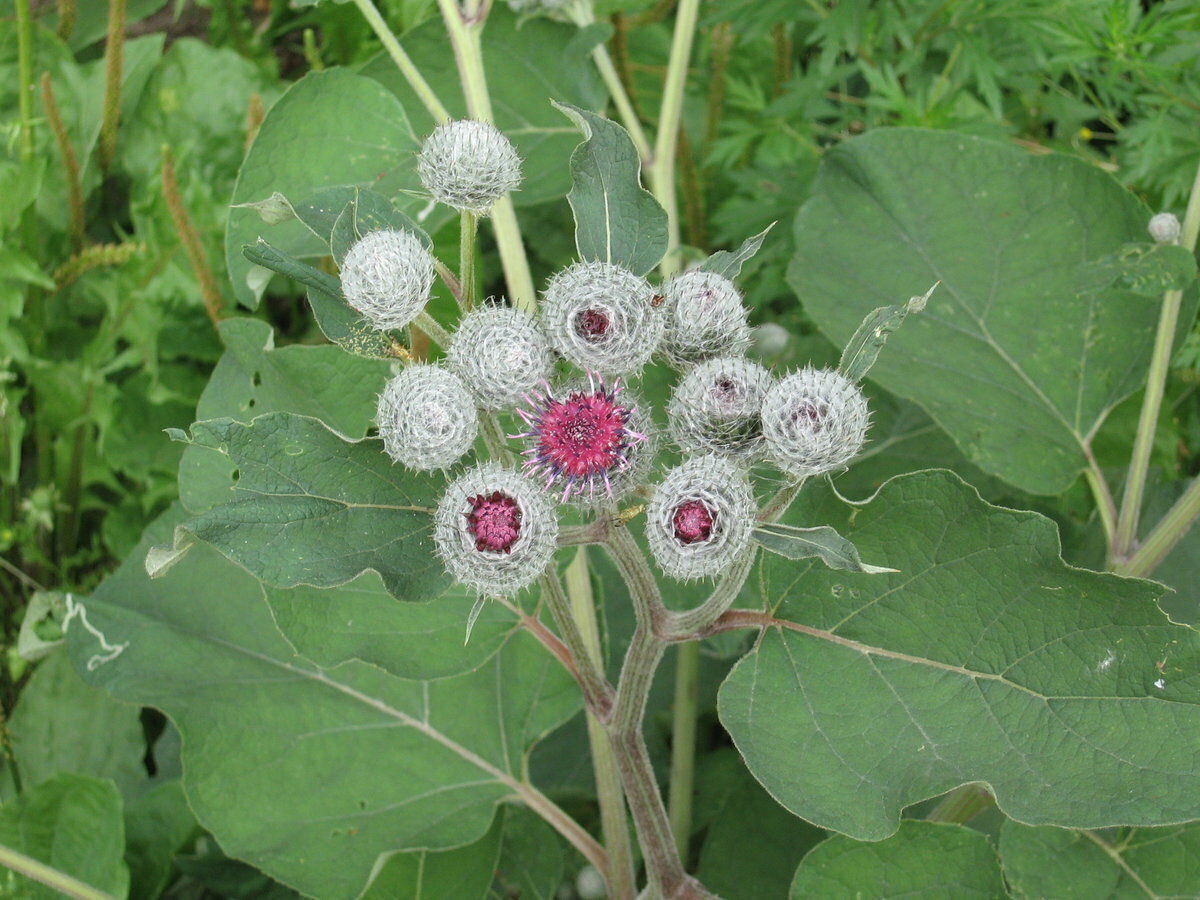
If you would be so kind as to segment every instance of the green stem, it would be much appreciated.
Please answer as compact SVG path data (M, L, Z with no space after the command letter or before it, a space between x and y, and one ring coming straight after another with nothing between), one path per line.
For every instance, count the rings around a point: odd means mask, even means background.
M976 784L963 785L946 795L926 817L928 821L964 824L968 823L979 814L994 805L994 800L989 792L982 785Z
M561 638L571 654L589 712L601 718L607 718L611 710L613 692L599 666L599 645L597 639L593 648L585 638L579 618L581 612L586 618L593 618L590 611L581 609L579 575L572 584L568 571L568 588L575 590L569 600L556 574L550 572L541 579L542 596L551 613ZM590 600L590 585L586 591ZM594 620L590 631L595 632ZM586 567L582 574L586 576Z
M805 479L788 483L779 489L776 493L760 511L758 517L759 522L771 523L778 520L788 509L803 487Z
M482 55L481 35L486 19L481 13L467 21L453 0L437 0L455 55L469 116L475 120L494 124ZM536 294L511 195L505 195L496 202L491 211L491 218L510 300L515 307L531 312L536 309Z
M112 896L42 862L8 847L0 845L0 864L20 874L37 881L69 897L79 900L115 900Z
M450 121L451 117L423 76L401 46L371 0L353 0L391 57L412 89L438 124Z
M460 214L460 258L459 283L462 294L460 306L465 311L469 311L474 307L477 290L475 270L476 254L475 250L478 218L474 213L464 210Z
M15 0L15 7L17 23L18 59L18 95L20 131L20 153L22 160L30 160L34 155L33 114L33 56L32 25L30 13L30 0Z
M120 110L123 67L123 53L126 18L126 0L110 0L105 55L105 88L102 123L99 140L99 161L103 171L108 173L115 157Z
M621 780L610 738L601 721L591 708L587 712L587 727L605 846L609 855L608 894L616 900L632 900L637 893L633 853ZM568 617L582 644L582 652L589 661L587 668L603 673L603 660L594 600L588 569L587 547L580 547L565 573L566 588L569 605ZM613 699L610 687L601 673L599 677L609 692L606 699L610 705Z
M700 641L681 643L676 650L675 684L671 739L672 743L668 804L669 818L677 849L682 859L687 860L692 820L692 798L694 786L696 727L698 712L698 693Z
M451 338L448 332L426 312L422 311L414 320L413 324L435 341L443 350L449 347Z
M1164 296L1149 371L1125 488L1112 547L1112 557L1119 563L1127 559L1137 537L1138 524L1152 448L1168 372L1182 298L1182 290L1168 290ZM1189 252L1194 250L1200 223L1200 168L1198 168L1185 215L1180 242Z
M680 0L676 13L676 20L659 118L651 182L654 194L668 214L668 248L659 269L665 278L679 271L680 226L675 186L675 162L686 78L698 18L699 0Z
M1197 477L1154 528L1128 560L1115 566L1113 570L1119 574L1141 577L1151 574L1185 535L1200 515L1200 477Z

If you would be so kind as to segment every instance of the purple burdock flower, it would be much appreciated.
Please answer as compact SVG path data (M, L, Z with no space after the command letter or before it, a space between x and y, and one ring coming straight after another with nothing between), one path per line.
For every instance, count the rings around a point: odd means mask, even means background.
M681 544L691 544L707 540L711 535L714 525L713 511L701 500L693 499L680 504L676 509L673 518L674 534Z
M520 535L522 514L516 499L494 490L491 495L481 494L467 499L472 509L465 514L468 530L475 539L475 550L510 553Z
M606 496L613 497L613 477L629 468L635 446L647 439L646 434L631 427L631 418L637 414L636 405L620 401L620 379L615 379L608 387L596 373L589 372L586 384L575 384L556 391L544 382L544 392L525 395L530 408L517 410L529 430L510 437L530 439L535 443L523 453L528 457L524 464L528 474L544 477L547 490L559 480L564 482L562 501L586 493L590 498L602 486Z

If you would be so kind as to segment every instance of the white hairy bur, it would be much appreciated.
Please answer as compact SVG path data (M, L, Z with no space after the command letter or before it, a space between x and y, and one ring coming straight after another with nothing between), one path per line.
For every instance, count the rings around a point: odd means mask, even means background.
M1178 243L1181 232L1181 224L1177 217L1169 212L1162 212L1153 216L1148 225L1148 231L1155 241L1159 243Z
M378 330L393 330L409 324L423 309L429 297L433 279L433 259L419 239L410 232L397 230L382 230L368 233L349 249L341 267L341 281L343 294L350 306L362 314Z
M645 279L621 267L601 262L578 262L557 273L547 286L541 311L543 325L552 346L568 360L580 368L604 375L622 375L641 371L660 344L666 323L664 308L654 306L655 292Z
M771 459L785 472L798 478L809 477L845 467L863 446L869 422L868 404L857 385L834 370L806 367L780 380L767 391L761 414L763 432Z
M668 408L670 429L673 440L685 452L712 452L750 462L761 457L765 451L760 416L762 404L771 381L771 374L760 364L741 357L720 357L700 363L683 376L674 389Z
M719 575L748 547L757 511L752 489L744 470L727 458L708 454L689 458L669 472L656 490L646 512L646 536L651 553L665 574L678 580L691 580Z
M471 449L478 432L478 415L475 400L457 375L437 365L417 364L408 367L389 381L378 401L376 420L385 451L394 460L410 468L424 471L445 468L455 463Z
M455 209L481 215L487 213L499 198L518 187L521 181L520 160L511 142L491 124L473 120L456 120L439 125L424 142L418 158L418 174L423 185L436 200Z
M487 596L510 596L531 584L547 569L557 547L559 525L553 504L533 483L515 472L490 462L469 469L449 485L435 513L434 524L435 544L449 574L459 582Z
M547 340L533 316L521 310L503 306L484 305L462 317L447 354L447 360L451 369L460 376L485 409L496 410L513 405L552 375L553 357Z
M730 356L742 354L751 345L751 332L747 322L748 311L743 304L741 294L730 280L716 273L694 270L671 278L662 287L669 318L662 349L670 363L677 367L683 367L713 356Z

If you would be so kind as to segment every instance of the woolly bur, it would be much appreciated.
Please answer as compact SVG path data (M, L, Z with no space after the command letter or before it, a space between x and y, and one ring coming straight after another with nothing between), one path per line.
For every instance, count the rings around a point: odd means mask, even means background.
M748 478L740 466L722 457L709 454L690 458L670 471L656 490L646 512L646 536L651 553L665 574L678 580L689 580L720 575L749 545L757 508Z
M458 210L481 215L489 211L498 199L519 186L521 179L520 160L510 141L491 124L472 120L459 120L445 123L437 127L424 142L418 158L418 174L423 185L437 201Z
M416 470L441 469L453 464L470 449L478 432L479 422L474 399L458 376L437 365L421 364L408 367L388 382L378 401L376 420L386 453L394 460Z
M837 371L807 367L786 377L767 390L761 411L762 427L770 458L783 471L797 478L809 477L845 467L859 451L864 443L869 421L867 402L857 385Z
M552 504L534 485L517 473L494 463L487 463L470 469L449 485L436 510L434 525L435 544L449 574L459 582L487 596L509 596L532 584L547 568L557 547L558 521Z
M483 306L463 317L447 354L449 366L457 373L486 409L495 410L515 404L526 394L550 377L553 360L547 340L538 327L534 317L523 311L501 306Z
M738 355L751 345L751 332L747 323L747 311L743 304L741 295L730 280L717 273L695 270L674 277L664 284L663 293L669 316L663 348L666 358L678 368L718 355Z
M673 391L668 409L672 439L685 452L713 452L748 461L761 457L764 449L761 428L760 410L772 377L759 363L739 357L727 357L707 361L696 366L682 378Z
M423 309L430 295L433 279L433 259L419 239L409 231L381 230L368 233L349 248L341 268L342 291L347 303L380 330L393 330L409 324Z

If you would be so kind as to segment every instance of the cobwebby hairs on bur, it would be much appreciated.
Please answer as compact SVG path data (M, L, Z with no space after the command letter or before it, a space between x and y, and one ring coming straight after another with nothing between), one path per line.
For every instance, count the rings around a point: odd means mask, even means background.
M668 409L671 437L683 452L713 452L750 462L761 458L766 451L761 426L761 406L772 380L770 373L761 364L742 357L720 357L700 363L685 374L673 390Z
M768 390L762 406L762 427L770 458L781 470L797 478L809 477L845 467L863 446L869 422L869 411L866 399L857 385L835 370L806 367L783 378Z
M389 381L378 400L376 422L387 453L393 460L413 469L425 471L445 468L455 463L472 448L479 426L475 400L457 375L435 364L416 364L409 366Z
M518 187L521 181L520 159L510 141L494 125L474 120L456 120L439 125L424 142L418 158L417 171L422 184L437 201L458 210L482 215L488 212L499 198Z
M447 353L447 361L452 371L459 375L485 409L496 410L513 405L552 375L553 357L548 341L532 315L523 311L500 305L484 305L466 314L460 323Z
M342 262L341 277L342 292L348 304L363 315L375 328L386 331L406 326L421 312L429 298L434 274L432 257L416 235L404 230L381 230L368 233L351 247Z

